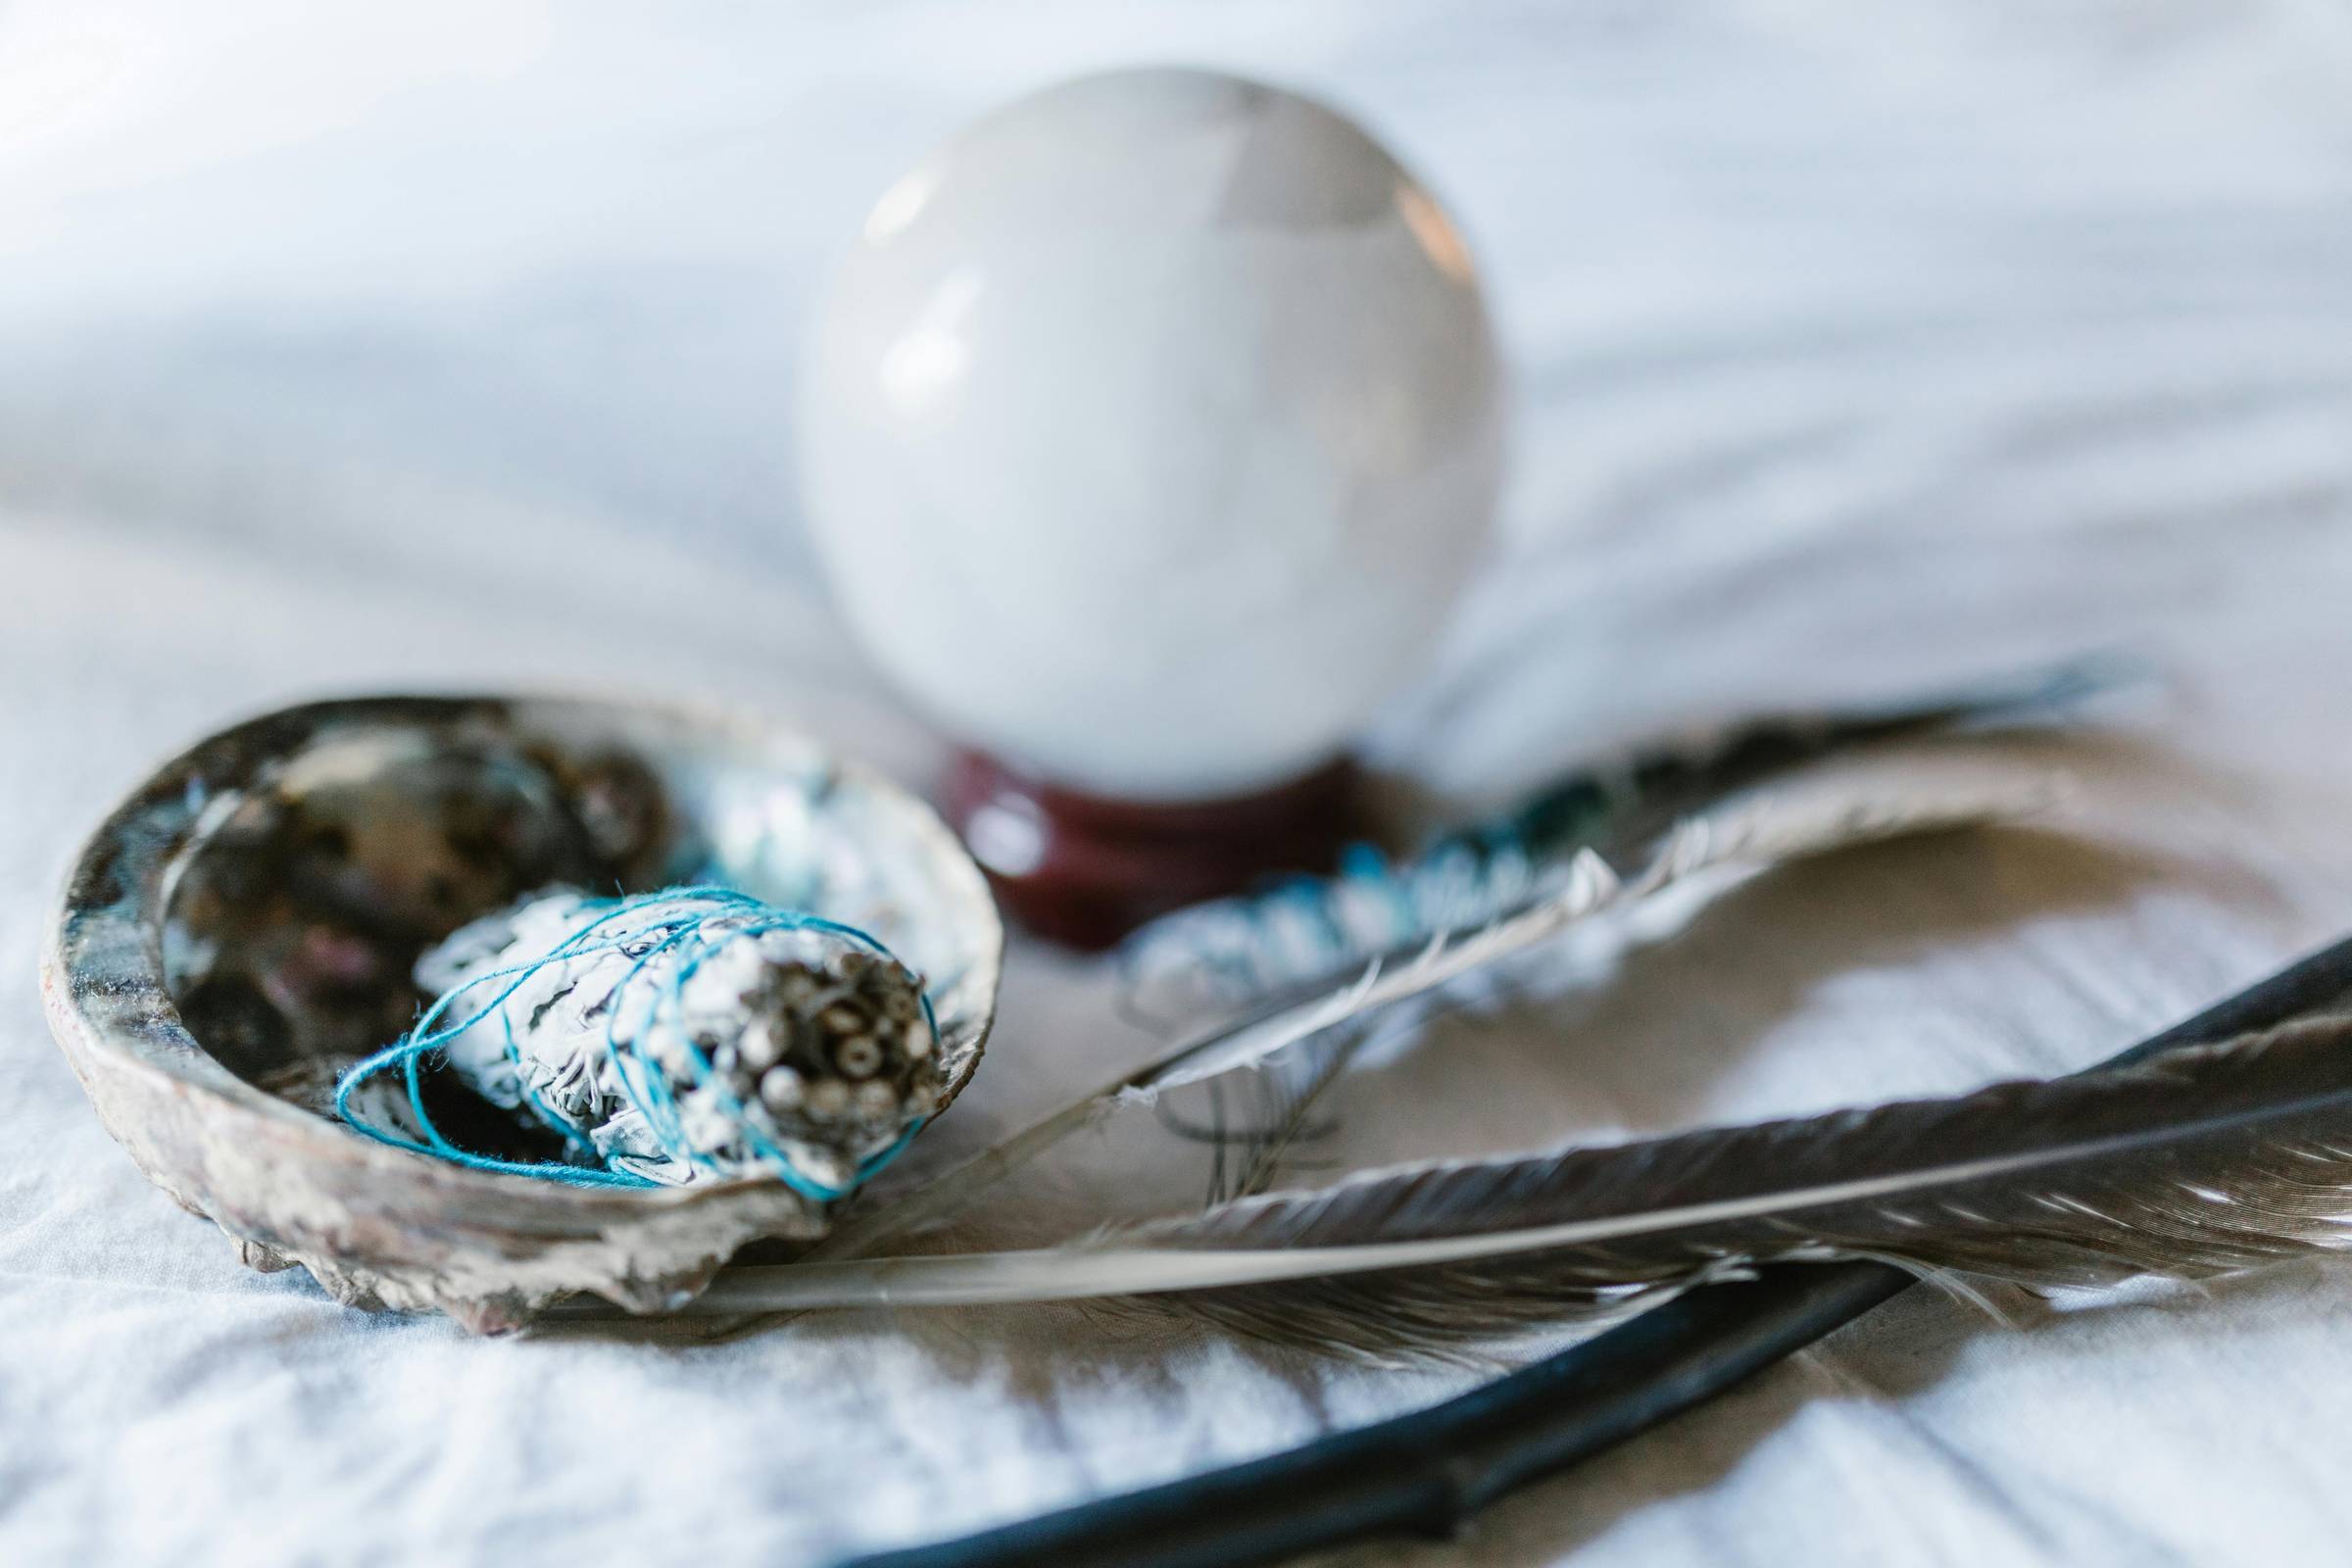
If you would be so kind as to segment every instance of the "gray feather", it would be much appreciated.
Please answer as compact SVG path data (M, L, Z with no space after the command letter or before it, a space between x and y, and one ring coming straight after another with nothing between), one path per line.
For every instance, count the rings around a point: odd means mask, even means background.
M1594 853L1581 854L1561 886L1489 923L1378 956L1364 965L1280 995L1245 1015L1196 1036L1131 1073L1062 1107L914 1192L851 1218L808 1254L808 1263L865 1256L880 1245L954 1213L1123 1101L1150 1101L1162 1092L1261 1065L1293 1045L1397 1002L1424 995L1540 945L1596 914L1656 897L1712 871L1756 869L1881 840L2021 816L2049 806L2059 785L2051 775L1942 759L1924 766L1916 759L1898 758L1780 787L1677 826L1660 840L1639 876L1624 882Z
M1447 1162L1373 1172L1324 1190L1245 1199L1191 1217L1126 1226L1049 1250L734 1270L700 1304L713 1310L862 1304L1002 1302L1198 1291L1212 1315L1290 1338L1336 1344L1443 1344L1528 1322L1533 1304L1549 1300L1548 1322L1602 1311L1769 1262L1867 1257L2049 1287L2105 1285L2143 1274L2205 1279L2293 1256L2352 1249L2352 1018L2332 1015L2067 1079L2001 1083L1971 1094L1514 1159Z

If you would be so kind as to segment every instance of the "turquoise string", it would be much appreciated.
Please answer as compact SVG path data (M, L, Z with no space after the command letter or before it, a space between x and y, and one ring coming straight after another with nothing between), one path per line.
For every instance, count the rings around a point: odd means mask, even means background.
M593 1142L541 1100L522 1078L520 1055L505 1004L532 975L552 964L612 952L624 952L635 961L612 993L603 1044L625 1097L645 1120L665 1155L715 1173L717 1164L686 1142L670 1078L644 1054L643 1044L665 1009L676 1010L685 981L725 944L782 930L815 930L838 935L912 974L878 939L854 926L804 911L781 908L736 890L715 886L689 886L635 896L583 902L582 908L604 911L538 957L468 978L434 1000L404 1038L363 1059L338 1077L333 1102L337 1115L355 1130L381 1143L474 1169L586 1187L649 1188L666 1185L625 1170L553 1162L506 1160L460 1148L447 1139L423 1107L422 1063L456 1037L496 1013L526 1103L539 1119L586 1155L598 1158ZM919 1118L889 1146L861 1161L848 1183L836 1188L809 1178L757 1129L699 1046L681 1032L698 1087L710 1084L739 1132L773 1174L806 1199L826 1203L848 1196L903 1152L923 1123ZM368 1120L353 1103L353 1095L376 1075L397 1068L403 1075L411 1112L424 1139L419 1141ZM680 948L688 951L678 966L647 1000L640 1028L626 1043L617 1037L625 996L657 957ZM602 930L651 906L685 903L714 906L711 912L681 912L588 940ZM443 1023L463 995L501 980L509 982L492 1000L456 1023ZM918 993L925 1022L936 1041L939 1027L928 991ZM709 921L737 916L713 940Z

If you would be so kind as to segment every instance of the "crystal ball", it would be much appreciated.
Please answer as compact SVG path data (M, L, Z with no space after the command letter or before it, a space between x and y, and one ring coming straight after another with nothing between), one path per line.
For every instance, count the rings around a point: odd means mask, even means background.
M805 373L800 428L810 533L848 623L886 675L947 731L1064 788L1142 802L1213 799L1272 786L1334 758L1428 655L1488 536L1502 466L1503 383L1479 281L1463 239L1433 196L1364 130L1330 108L1284 90L1204 71L1147 70L1083 77L1013 102L958 133L881 195L831 280Z

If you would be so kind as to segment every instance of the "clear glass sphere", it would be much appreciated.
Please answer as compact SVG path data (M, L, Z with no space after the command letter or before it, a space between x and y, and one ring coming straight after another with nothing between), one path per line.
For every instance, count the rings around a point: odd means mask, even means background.
M1216 74L1159 69L1082 78L1021 100L972 124L883 194L834 278L806 374L801 427L811 532L850 622L883 669L948 731L1069 787L1139 799L1195 799L1269 786L1330 758L1428 653L1488 533L1501 467L1502 386L1488 318L1466 248L1436 201L1359 127L1306 98Z

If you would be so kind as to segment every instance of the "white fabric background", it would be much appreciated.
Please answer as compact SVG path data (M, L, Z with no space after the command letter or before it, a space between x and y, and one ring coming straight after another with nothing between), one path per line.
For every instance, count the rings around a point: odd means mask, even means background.
M1487 795L1600 745L1750 707L1876 696L2094 644L2130 643L2167 661L2180 688L2076 758L2086 787L2082 838L2014 834L1861 856L1752 886L1549 1016L1462 1025L1346 1101L1349 1138L1404 1153L1802 1109L2089 1061L2352 925L2352 16L2332 0L1628 4L947 5L608 8L34 4L0 9L0 1558L12 1563L814 1562L1186 1473L1439 1398L1472 1372L1378 1373L1065 1311L826 1317L726 1344L662 1331L475 1342L444 1322L353 1315L294 1277L246 1274L223 1240L147 1188L94 1122L40 1022L32 961L56 875L104 804L156 758L237 713L342 690L542 685L727 697L785 714L914 779L937 756L842 645L799 548L785 411L805 303L829 246L897 169L971 111L1070 70L1154 58L1227 64L1308 85L1365 114L1450 198L1487 267L1522 403L1505 547L1432 680L1384 722L1379 755L1443 791ZM2096 1303L2006 1300L2015 1331L1918 1292L1715 1405L1497 1509L1457 1545L1366 1547L1347 1563L2239 1563L2336 1560L2352 1525L2345 1276L2315 1267ZM979 1087L919 1152L935 1162L1134 1051L1091 967L1024 949ZM1174 1202L1193 1178L1151 1127L1125 1124L1021 1194L1032 1217L1078 1205L1103 1183ZM1000 1214L967 1239L1000 1242L1038 1225Z

